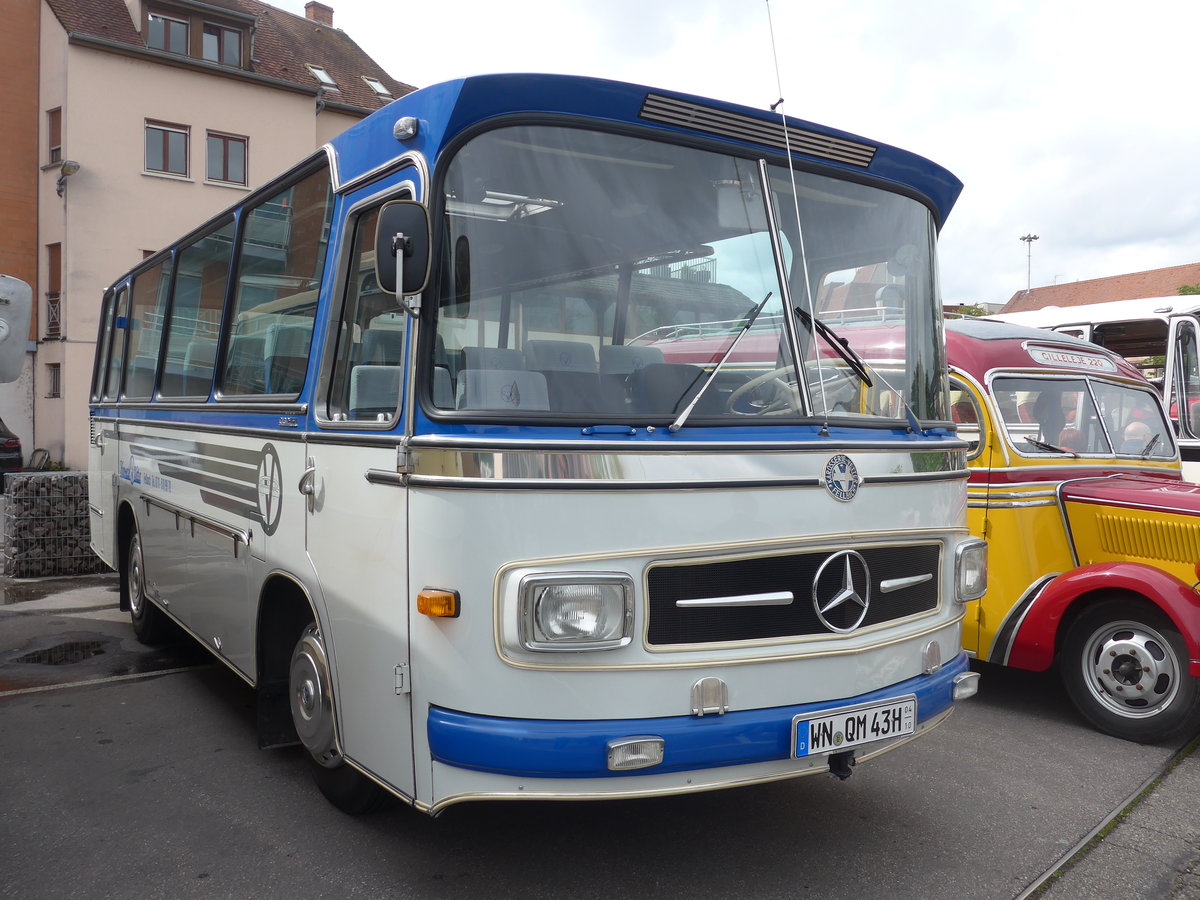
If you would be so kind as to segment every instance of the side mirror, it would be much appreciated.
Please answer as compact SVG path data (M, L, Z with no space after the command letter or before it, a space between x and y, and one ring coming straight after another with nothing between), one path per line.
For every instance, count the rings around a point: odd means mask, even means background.
M11 276L0 275L0 383L15 382L20 376L24 365L25 347L29 331L32 307L32 289L26 282Z
M428 280L430 263L430 227L427 209L418 202L407 200L389 202L380 210L376 236L376 278L381 289L388 293L406 296L420 294L425 288Z

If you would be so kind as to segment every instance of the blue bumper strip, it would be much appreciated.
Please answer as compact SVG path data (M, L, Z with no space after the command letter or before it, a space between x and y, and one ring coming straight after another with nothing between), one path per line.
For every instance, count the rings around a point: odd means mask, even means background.
M954 677L968 669L967 657L961 653L932 676L920 676L880 690L848 698L818 703L731 712L721 715L619 720L542 720L487 717L431 707L426 725L433 758L454 767L525 777L580 778L657 774L772 761L790 758L793 717L911 694L916 695L918 725L951 707ZM664 761L659 765L639 770L612 772L607 769L607 745L611 740L650 734L665 739Z

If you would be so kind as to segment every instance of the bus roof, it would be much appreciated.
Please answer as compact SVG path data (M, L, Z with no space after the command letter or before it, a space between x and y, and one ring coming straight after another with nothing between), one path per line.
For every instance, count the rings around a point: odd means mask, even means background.
M1200 308L1200 297L1172 295L1171 296L1112 301L1063 307L1051 306L1022 312L993 314L986 318L993 320L1026 324L1041 328L1055 328L1063 326L1097 324L1156 318L1165 321L1169 316L1194 312Z
M947 358L951 366L981 381L991 369L1040 369L1061 374L1065 372L1101 374L1145 381L1138 369L1119 356L1094 344L1070 336L1020 324L970 318L946 320Z
M330 141L335 161L335 184L343 188L389 167L389 162L381 159L379 147L393 147L395 160L415 150L432 160L461 134L480 122L508 115L555 116L582 116L619 125L637 124L670 133L751 146L780 153L789 145L796 160L812 160L844 170L867 174L927 198L940 225L946 219L963 186L951 172L918 155L825 126L789 117L787 142L777 114L717 100L619 82L576 76L536 74L479 75L426 87L399 98ZM418 134L402 142L393 135L394 124L405 116L419 120Z

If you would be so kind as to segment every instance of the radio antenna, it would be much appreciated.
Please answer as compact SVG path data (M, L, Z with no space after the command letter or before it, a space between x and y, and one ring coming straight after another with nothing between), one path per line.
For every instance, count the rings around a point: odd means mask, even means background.
M825 393L825 379L823 374L816 324L816 315L799 206L799 199L790 141L790 132L785 114L782 82L770 5L770 0L766 0L768 24L777 85L778 98L769 108L779 113L782 129L792 194L800 261L803 273L805 300L811 324L809 330L819 386L824 420L821 433L828 435L829 408ZM804 378L804 360L800 358L797 362L797 380ZM771 194L769 184L764 184L764 191L770 203ZM798 310L788 309L788 315L794 318Z

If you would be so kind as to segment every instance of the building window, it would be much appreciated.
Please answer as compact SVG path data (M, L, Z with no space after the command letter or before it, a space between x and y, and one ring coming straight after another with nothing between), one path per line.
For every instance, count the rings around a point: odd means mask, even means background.
M364 82L381 98L391 99L392 95L389 89L379 80L368 76L361 76Z
M203 27L202 52L203 59L223 65L235 67L241 67L241 53L242 33L238 30L211 23L205 23Z
M45 365L47 381L46 397L51 398L57 398L61 397L61 364L57 363L54 363Z
M47 255L46 300L47 304L46 333L46 338L56 338L61 337L61 282L62 266L61 243L47 244Z
M189 35L189 23L185 20L177 19L151 12L148 17L148 23L147 46L151 48L182 55L188 55Z
M306 66L310 72L318 81L324 87L331 90L338 90L337 83L325 68L316 65L306 64Z
M47 111L47 130L48 160L49 164L56 164L62 162L62 124L61 107Z
M206 177L210 180L243 185L247 183L246 167L247 155L247 138L210 131L207 135L206 164Z
M188 150L190 127L147 120L145 128L145 171L184 176L188 176Z

